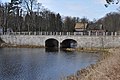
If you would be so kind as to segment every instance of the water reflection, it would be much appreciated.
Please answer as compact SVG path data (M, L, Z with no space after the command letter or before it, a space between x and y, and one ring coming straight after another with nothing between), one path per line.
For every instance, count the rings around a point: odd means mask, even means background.
M43 49L29 49L25 48L21 49L17 48L18 49L12 48L13 49L6 48L4 49L0 49L0 80L59 80L61 77L70 75L74 73L81 68L83 68L91 64L91 63L95 63L98 58L99 54L94 54L88 53L90 54L85 53L71 52L57 51L59 52L45 52L45 50Z
M52 48L45 48L45 51L48 52L58 52L59 50L59 48L54 48L50 47Z

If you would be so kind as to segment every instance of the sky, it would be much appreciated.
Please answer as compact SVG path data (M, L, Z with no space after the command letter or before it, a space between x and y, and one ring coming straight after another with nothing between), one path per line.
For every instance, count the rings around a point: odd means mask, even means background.
M79 17L81 18L85 17L89 19L89 20L98 19L103 17L108 13L113 12L117 12L117 8L120 6L120 2L118 5L110 5L110 6L106 8L104 5L106 3L105 0L38 0L39 3L42 3L43 6L51 11L56 13L60 13L62 16L66 16ZM0 0L0 1L4 3L5 2L10 2L10 0Z

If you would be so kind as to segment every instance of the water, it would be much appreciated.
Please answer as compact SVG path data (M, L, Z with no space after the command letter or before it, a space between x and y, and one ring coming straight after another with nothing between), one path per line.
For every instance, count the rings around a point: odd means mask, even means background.
M45 49L36 49L18 48L3 48L1 49L0 50L0 80L59 80L64 77L75 73L76 71L86 67L90 65L91 64L96 63L96 62L99 58L100 54L89 53L71 52L65 52L61 51L55 52L46 52Z

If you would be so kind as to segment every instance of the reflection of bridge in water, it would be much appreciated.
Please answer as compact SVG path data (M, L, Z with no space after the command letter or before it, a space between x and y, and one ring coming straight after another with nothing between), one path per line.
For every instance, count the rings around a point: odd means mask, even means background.
M96 32L97 33L85 32L87 33L79 32L33 32L35 33L27 32L13 32L15 33L5 34L1 35L2 40L6 42L7 43L13 44L16 45L35 45L40 46L51 47L60 48L60 47L64 48L68 48L85 47L119 47L120 45L119 41L120 43L119 34L118 36L116 32L115 33L111 32L109 35L107 32L100 33Z

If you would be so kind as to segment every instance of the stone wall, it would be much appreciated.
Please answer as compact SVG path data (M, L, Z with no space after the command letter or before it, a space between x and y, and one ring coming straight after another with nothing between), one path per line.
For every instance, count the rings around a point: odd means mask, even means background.
M46 40L51 38L55 39L59 41L59 46L61 42L62 43L63 40L68 39L72 39L76 41L77 41L77 47L85 47L89 48L94 47L102 47L106 48L113 47L120 47L120 36L87 36L71 35L1 35L1 39L7 43L17 45L32 45L41 46L45 46L45 42Z

